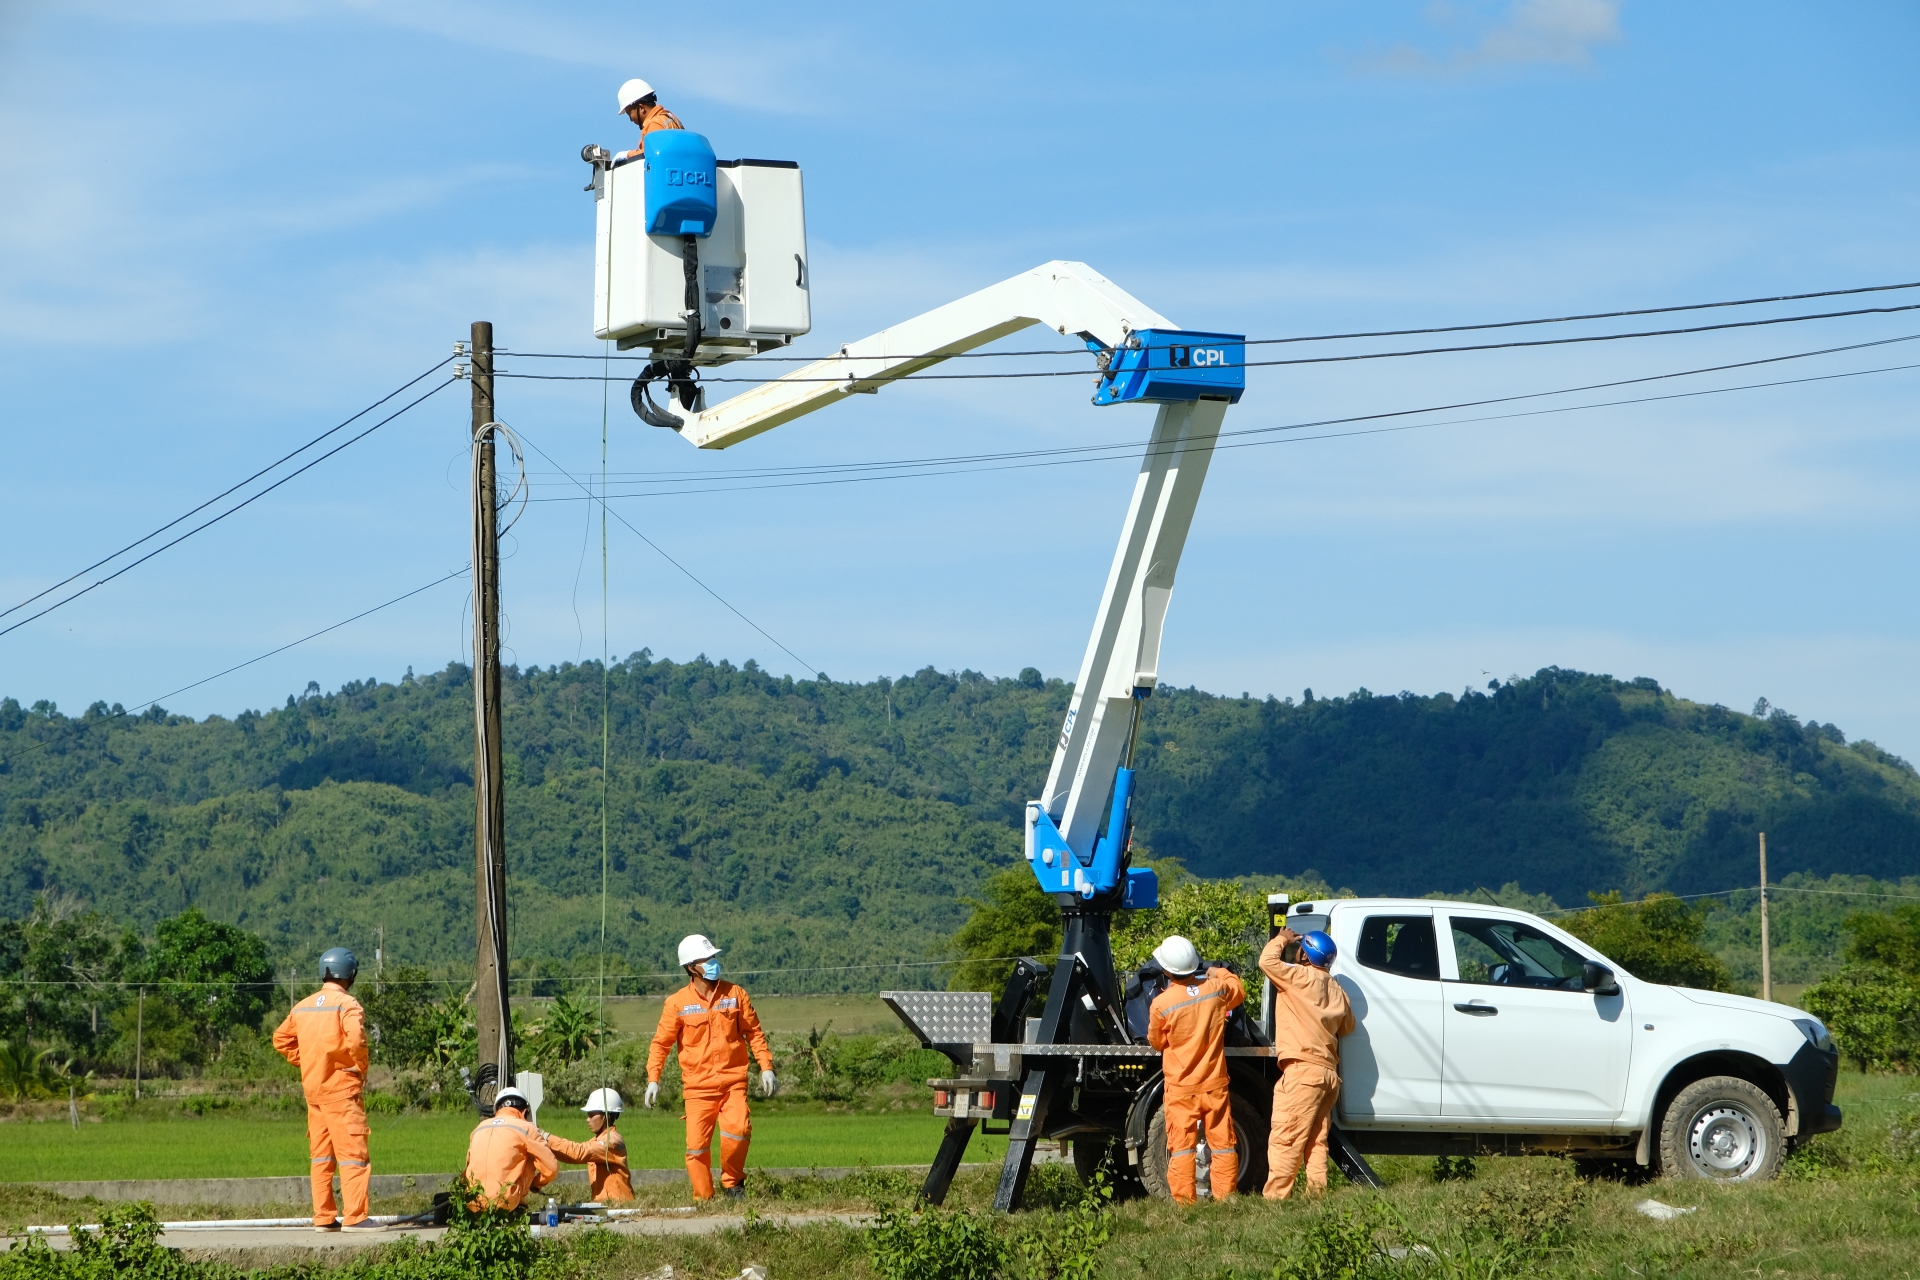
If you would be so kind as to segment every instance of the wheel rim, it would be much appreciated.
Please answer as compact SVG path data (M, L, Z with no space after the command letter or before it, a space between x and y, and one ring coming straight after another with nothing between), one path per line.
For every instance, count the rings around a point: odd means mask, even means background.
M1716 1180L1741 1180L1764 1164L1767 1153L1766 1133L1759 1121L1748 1109L1735 1102L1718 1101L1698 1112L1688 1129L1688 1152L1693 1167L1701 1176Z

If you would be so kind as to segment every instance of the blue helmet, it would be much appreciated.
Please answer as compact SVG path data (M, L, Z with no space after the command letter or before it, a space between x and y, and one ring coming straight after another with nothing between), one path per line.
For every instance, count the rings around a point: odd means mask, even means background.
M1302 953L1309 963L1323 969L1329 966L1338 954L1335 942L1325 931L1314 930L1302 936L1300 944Z
M327 950L320 958L320 975L322 981L336 981L346 987L351 987L357 975L358 966L356 957L351 951L343 947L337 947Z

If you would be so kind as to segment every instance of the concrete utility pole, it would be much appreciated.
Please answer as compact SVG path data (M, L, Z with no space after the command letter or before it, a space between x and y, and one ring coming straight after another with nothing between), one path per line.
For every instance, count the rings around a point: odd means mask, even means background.
M472 324L472 469L474 622L473 673L475 708L475 755L473 775L476 801L476 1023L479 1063L474 1082L476 1104L489 1115L497 1088L514 1080L508 979L501 708L497 502L494 432L495 414L492 323L481 321Z
M1767 868L1766 833L1759 832L1760 897L1759 901L1760 919L1760 940L1762 979L1762 1000L1772 1001L1772 991L1770 953L1770 927L1767 888L1768 879Z

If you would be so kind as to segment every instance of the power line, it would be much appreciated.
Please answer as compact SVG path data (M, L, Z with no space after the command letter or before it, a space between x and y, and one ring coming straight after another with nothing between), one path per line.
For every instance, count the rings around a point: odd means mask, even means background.
M1362 331L1246 340L1246 345L1293 344L1371 338L1424 335L1533 326L1776 303L1920 288L1920 281L1731 300L1493 322L1405 329ZM1002 358L1080 354L1072 348L1028 351L955 353L941 358ZM499 352L525 358L591 360L608 358L600 354L521 352ZM758 356L759 362L811 362L824 359L870 359L874 357L850 357L843 352L822 357L796 356ZM611 356L622 361L651 361L654 356ZM926 359L935 353L926 353L918 356L885 358Z
M64 598L0 630L0 636L4 636L74 601L234 514L295 478L353 445L449 386L459 379L450 378L363 431L208 520Z
M184 521L324 440L418 383L455 357L448 357L345 420L310 440L227 489L120 549L1 612L0 617L7 616L104 565Z
M805 670L818 672L818 668L812 666L738 609L618 513L609 506L587 486L571 475L522 432L520 437L530 446L585 493L588 501L601 501L602 509L625 526L665 560L736 616L795 660Z

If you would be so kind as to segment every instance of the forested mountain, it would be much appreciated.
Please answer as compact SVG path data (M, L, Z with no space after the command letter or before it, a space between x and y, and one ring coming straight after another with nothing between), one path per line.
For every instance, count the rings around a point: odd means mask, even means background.
M1511 883L1575 904L1590 890L1712 890L1753 883L1754 832L1767 830L1774 874L1847 872L1892 879L1920 872L1920 780L1903 761L1778 711L1765 720L1677 699L1656 685L1550 668L1483 693L1262 700L1165 689L1150 701L1141 747L1140 841L1206 876L1306 873L1364 892L1463 890ZM612 755L607 791L608 948L633 973L669 967L673 939L697 927L723 938L735 968L875 965L930 956L967 914L963 900L1017 855L1019 807L1041 784L1069 688L1030 669L1013 679L933 672L862 684L771 677L750 664L655 661L643 650L606 673ZM471 680L458 664L426 677L308 690L276 710L196 721L155 710L131 719L100 703L78 717L0 699L0 912L19 915L49 886L81 896L112 917L146 925L193 905L266 936L282 963L301 962L336 939L368 952L381 925L389 960L458 964L472 940ZM514 952L549 972L596 966L601 924L601 669L594 663L508 671L504 683ZM895 970L762 976L761 990L860 988L915 979Z

